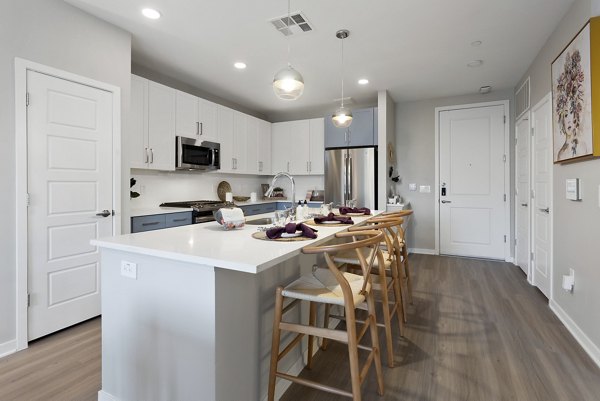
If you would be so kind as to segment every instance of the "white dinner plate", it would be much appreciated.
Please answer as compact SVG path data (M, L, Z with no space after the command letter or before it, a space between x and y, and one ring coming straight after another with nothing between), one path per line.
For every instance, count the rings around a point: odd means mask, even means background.
M293 238L298 237L302 235L302 232L297 232L293 233L283 233L281 234L281 238Z
M341 221L334 220L332 221L323 221L319 224L341 224Z

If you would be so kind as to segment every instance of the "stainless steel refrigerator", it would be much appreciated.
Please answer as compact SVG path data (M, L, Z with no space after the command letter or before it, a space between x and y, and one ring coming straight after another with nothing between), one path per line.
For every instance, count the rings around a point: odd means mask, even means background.
M325 203L333 202L334 206L345 205L347 200L355 199L357 207L367 207L371 209L376 209L377 205L377 148L369 147L355 148L333 149L325 151Z

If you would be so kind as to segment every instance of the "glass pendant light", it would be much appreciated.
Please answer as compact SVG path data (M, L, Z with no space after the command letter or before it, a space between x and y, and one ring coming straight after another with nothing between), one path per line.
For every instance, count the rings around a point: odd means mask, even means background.
M345 37L346 39L349 35L349 31L344 29L336 32L336 37L342 40L342 58L341 56L342 63L342 89L341 106L333 113L332 117L332 121L335 126L341 128L345 128L350 126L353 118L351 110L345 107L344 106L344 47L343 45Z
M290 26L290 0L288 0L288 14L286 22L288 33L288 37L287 41L288 47L288 65L274 75L273 82L273 89L278 98L284 100L296 100L302 95L304 88L304 81L301 74L291 66L290 59L290 47L289 36L291 35Z

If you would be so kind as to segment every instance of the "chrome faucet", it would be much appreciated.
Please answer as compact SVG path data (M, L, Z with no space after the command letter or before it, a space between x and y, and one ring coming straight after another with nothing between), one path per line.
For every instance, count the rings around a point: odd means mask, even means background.
M276 182L280 177L284 176L290 179L291 183L292 199L291 208L288 214L295 220L295 182L293 176L286 172L278 172L274 177L272 181L270 186L264 195L267 197L271 197Z

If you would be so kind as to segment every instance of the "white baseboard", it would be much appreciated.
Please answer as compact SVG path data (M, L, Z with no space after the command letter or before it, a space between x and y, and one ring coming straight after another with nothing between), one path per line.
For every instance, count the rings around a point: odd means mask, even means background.
M412 254L419 254L432 255L436 255L438 254L435 249L415 248L409 248L408 252Z
M514 264L514 266L515 264L516 266L514 257L510 256L512 257L507 257L505 260L505 262Z
M600 367L600 348L596 345L558 304L554 300L550 300L549 304L550 308L582 347L596 364Z
M98 401L119 401L119 400L110 394L102 390L101 389L98 393Z
M7 342L0 344L0 358L12 354L17 351L17 342L16 340L12 340Z

